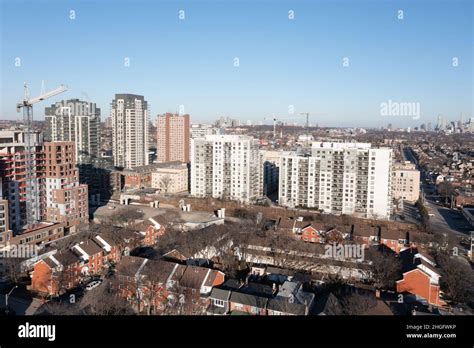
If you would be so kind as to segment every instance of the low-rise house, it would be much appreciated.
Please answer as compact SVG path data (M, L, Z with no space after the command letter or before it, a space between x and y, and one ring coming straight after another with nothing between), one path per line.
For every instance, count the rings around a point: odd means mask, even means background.
M108 265L108 259L103 249L92 239L75 244L71 249L61 250L47 257L36 262L30 275L32 279L30 290L37 292L43 295L55 296L59 295L66 290L71 289L79 285L83 280L92 275L101 273Z
M178 293L181 301L184 301L187 305L188 315L190 310L194 314L203 313L207 306L207 297L211 292L213 287L223 284L225 279L225 273L207 268L194 266L185 266L177 264L171 279L176 280L176 290Z
M286 281L281 287L276 297L269 299L267 306L268 315L308 315L310 312L314 304L315 294L303 290L301 282L290 281Z
M248 314L257 315L267 315L266 307L268 302L268 297L252 294L248 294L243 292L239 292L233 291L229 299L230 307L230 312L244 313Z
M441 294L439 282L441 276L433 260L425 255L421 254L416 249L410 248L400 252L400 257L403 263L403 279L396 281L397 291L398 293L402 293L406 292L415 295L420 298L425 300L429 304L437 306L443 306L446 304L441 298Z
M74 245L71 249L80 259L80 264L79 264L81 273L85 276L97 274L103 270L104 266L104 254L102 248L91 239L87 239L86 241L81 242Z
M336 228L332 228L330 229L324 233L325 241L327 243L331 244L335 243L338 244L342 244L346 241L350 239L350 234L346 232L341 229Z
M304 242L318 243L322 244L325 243L326 239L324 235L323 231L314 228L311 224L304 227L301 230L301 240L306 241Z
M92 238L97 245L103 249L104 257L104 262L108 262L111 264L115 264L119 262L122 256L122 252L120 247L118 243L114 239L107 235L103 234L104 235L97 235Z
M224 276L222 272L202 267L190 266L164 261L150 260L137 257L125 256L117 268L116 276L119 281L117 285L122 295L134 304L139 311L148 310L163 311L168 304L179 309L180 314L195 314L204 313L208 305L208 297L214 287L221 285L224 281Z
M212 289L212 290L209 296L209 305L207 309L207 314L212 315L224 315L229 313L230 309L230 302L229 302L231 294L231 290L218 288L216 287Z
M59 250L46 257L39 260L33 265L33 269L30 275L32 279L31 290L44 295L55 296L59 295L64 291L76 287L91 275L100 274L108 270L111 265L119 263L124 253L128 255L130 251L142 245L141 244L142 236L134 231L123 229L114 232L110 231L96 235L91 238L75 244L69 249Z
M124 256L117 268L116 275L116 281L114 285L122 296L128 300L139 312L146 310L150 312L163 311L169 303L173 304L176 299L168 287L168 281L176 265L168 262L147 259L138 257L128 256Z
M57 253L39 261L34 266L34 268L30 275L31 277L31 284L29 289L42 295L53 296L57 296L63 291L74 287L78 285L82 278L80 263L81 262L77 255L68 249Z
M411 245L409 233L395 229L389 229L384 226L363 226L362 225L353 227L352 236L353 241L359 244L364 244L368 247L375 244L383 244L392 250L397 253Z

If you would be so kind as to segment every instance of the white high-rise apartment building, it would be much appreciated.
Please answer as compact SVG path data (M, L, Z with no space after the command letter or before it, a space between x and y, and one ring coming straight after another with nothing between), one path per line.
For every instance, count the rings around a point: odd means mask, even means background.
M236 135L207 135L203 138L191 139L191 195L198 197L210 197L236 200L247 203L263 195L263 165L262 156L258 148L258 140L248 136Z
M128 169L149 164L148 148L149 142L149 119L148 106L143 96L128 94L116 94L111 106L112 129L113 151L114 166L119 167L128 168Z
M314 142L312 147L310 156L302 156L291 153L282 154L279 178L279 203L284 206L295 207L306 207L315 208L328 213L353 215L365 217L386 219L390 217L392 208L391 187L392 150L387 148L371 148L371 144L365 143L346 143Z
M75 144L75 158L77 163L83 163L91 157L100 157L100 109L96 107L96 104L74 99L61 101L45 108L45 118L47 125L46 131L44 136L46 141L73 141Z
M208 124L191 124L190 127L190 138L199 138L207 136L205 135L221 134L221 129L218 128Z

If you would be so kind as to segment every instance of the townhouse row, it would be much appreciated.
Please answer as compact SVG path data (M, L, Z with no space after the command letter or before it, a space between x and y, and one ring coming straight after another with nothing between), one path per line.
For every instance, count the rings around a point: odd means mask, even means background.
M94 275L99 275L105 273L115 265L120 264L121 260L133 250L142 247L150 247L155 245L159 237L165 233L165 227L155 219L150 220L140 231L136 231L125 229L109 230L76 243L72 247L53 251L36 262L30 274L31 280L30 290L44 296L57 296L66 291L74 288Z

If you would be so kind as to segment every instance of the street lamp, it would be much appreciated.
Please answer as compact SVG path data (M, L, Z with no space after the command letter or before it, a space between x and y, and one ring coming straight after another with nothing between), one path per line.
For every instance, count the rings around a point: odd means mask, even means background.
M9 314L8 303L8 298L11 294L18 286L16 284L10 291L8 294L5 294L5 302L6 306L5 313L7 315Z

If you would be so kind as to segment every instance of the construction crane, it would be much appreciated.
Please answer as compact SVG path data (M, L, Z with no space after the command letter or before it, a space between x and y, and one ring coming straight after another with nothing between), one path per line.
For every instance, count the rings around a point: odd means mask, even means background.
M26 82L24 85L24 96L23 101L17 104L17 113L23 108L23 119L26 130L25 148L26 180L26 221L28 226L38 221L38 213L35 214L33 210L34 207L32 203L34 195L38 193L38 185L34 183L35 176L33 174L33 164L31 144L31 136L33 116L33 105L39 102L57 95L66 91L67 87L63 85L47 93L43 93L39 96L29 99L29 90Z
M283 126L284 125L283 121L288 121L296 119L294 118L287 118L283 119L277 118L274 113L273 113L271 118L267 117L264 118L264 120L266 120L271 119L273 122L273 138L276 139L276 127L279 125ZM282 131L280 131L280 139L282 136Z
M309 127L309 116L310 114L315 115L323 115L327 113L316 113L306 112L302 112L298 114L306 116L305 128L308 129Z

